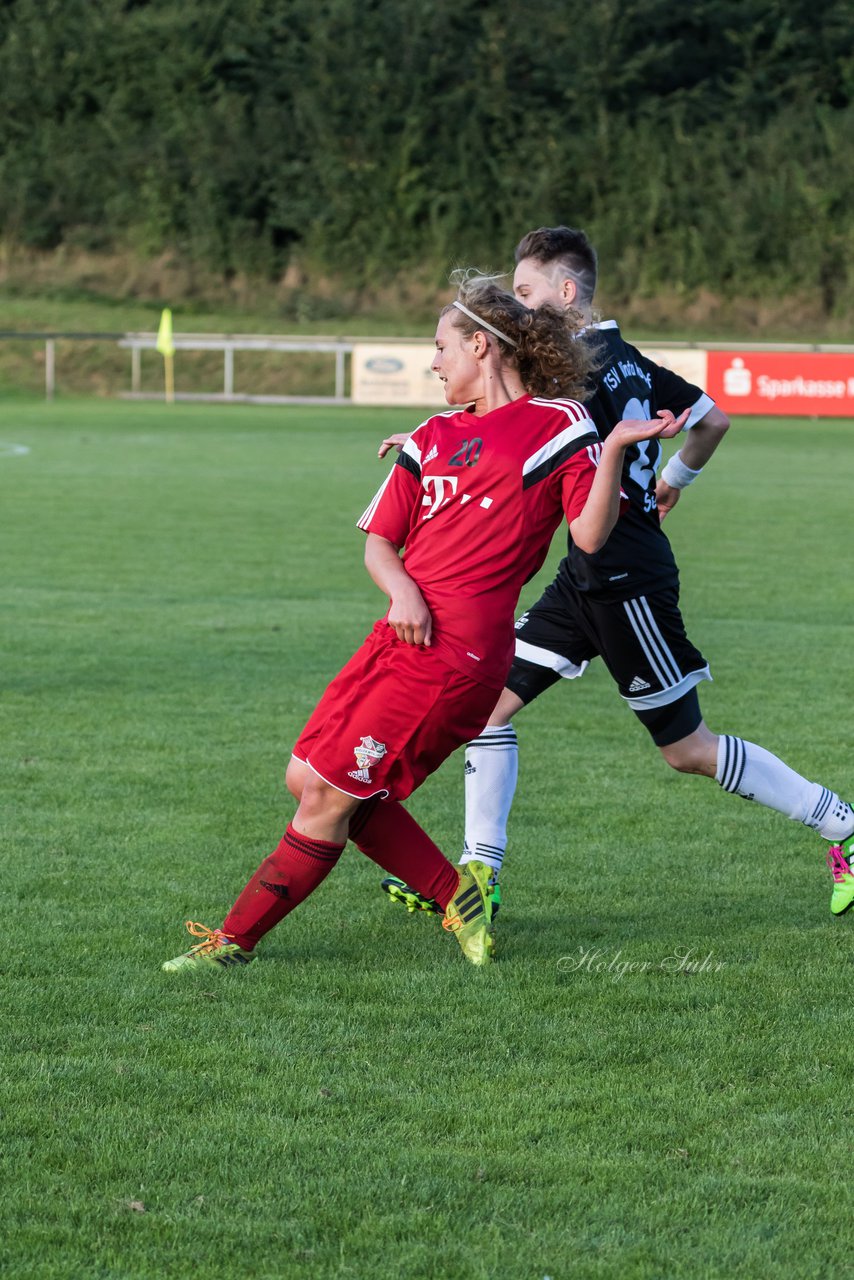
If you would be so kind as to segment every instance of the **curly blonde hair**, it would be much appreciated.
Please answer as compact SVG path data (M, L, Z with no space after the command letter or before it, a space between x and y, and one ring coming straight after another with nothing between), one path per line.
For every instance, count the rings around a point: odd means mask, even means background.
M521 381L530 394L545 397L561 396L583 401L593 393L589 383L600 363L594 343L582 335L583 318L579 312L546 305L533 309L528 308L498 284L500 277L460 272L453 277L458 286L457 300L504 337L494 334L502 357L517 368ZM479 324L451 303L442 310L442 315L453 312L455 326L468 338L478 331Z

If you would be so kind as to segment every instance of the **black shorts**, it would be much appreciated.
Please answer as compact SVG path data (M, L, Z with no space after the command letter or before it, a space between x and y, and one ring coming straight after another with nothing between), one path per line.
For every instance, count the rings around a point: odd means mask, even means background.
M645 723L666 721L667 717L642 715L680 702L699 682L712 679L705 659L688 639L678 604L678 590L674 587L625 600L606 603L591 599L559 577L547 588L541 599L516 622L516 655L506 685L526 704L559 680L579 677L593 658L600 656L624 699ZM696 728L700 718L697 710L696 721L687 732ZM696 696L689 703L698 707Z

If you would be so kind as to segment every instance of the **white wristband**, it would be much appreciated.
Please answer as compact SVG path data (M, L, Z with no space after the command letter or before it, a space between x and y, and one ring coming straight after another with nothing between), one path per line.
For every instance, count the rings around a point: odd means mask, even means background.
M686 466L677 451L667 462L661 473L662 480L673 488L681 490L689 485L700 475L702 468L694 470Z

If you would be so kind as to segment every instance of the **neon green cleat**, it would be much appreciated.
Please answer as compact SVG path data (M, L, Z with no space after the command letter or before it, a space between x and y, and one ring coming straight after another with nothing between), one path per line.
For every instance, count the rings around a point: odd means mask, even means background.
M413 913L420 911L440 915L444 914L440 905L434 900L426 897L402 880L394 876L388 876L381 881L381 888L394 902L398 902L405 906L408 912Z
M405 906L408 912L413 913L420 911L441 916L444 914L440 905L433 899L426 898L411 886L396 876L388 876L381 881L381 888L392 900ZM494 872L490 870L489 887L491 891L492 919L494 919L501 904L501 893L499 883Z
M834 879L830 908L833 915L840 915L848 911L854 903L854 872L852 872L852 861L854 861L854 834L840 843L830 847L827 854L827 864Z
M229 941L229 936L219 929L212 930L203 925L186 920L186 927L191 935L202 940L190 947L187 952L163 963L161 967L165 972L200 973L219 972L234 966L240 967L252 963L257 957L252 953L241 948L238 944Z
M476 966L483 966L493 958L495 946L491 927L492 913L489 882L490 868L479 861L473 860L459 866L460 881L456 894L447 907L443 921L443 928L454 933L467 959Z
M491 897L492 918L494 921L502 902L501 891L499 882L497 878L497 873L493 873L490 879Z

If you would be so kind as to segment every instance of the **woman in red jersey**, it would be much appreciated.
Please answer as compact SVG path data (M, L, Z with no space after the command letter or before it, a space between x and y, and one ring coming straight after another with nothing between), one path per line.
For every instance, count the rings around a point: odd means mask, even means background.
M514 611L521 587L541 565L555 530L565 516L576 544L592 554L603 544L620 513L623 450L639 440L676 434L685 420L665 411L655 422L620 422L603 443L579 400L549 397L556 385L581 397L594 360L573 316L551 306L530 310L486 277L468 278L438 320L433 368L444 384L447 403L467 407L434 415L415 430L358 524L367 533L366 568L390 602L387 613L327 689L295 745L286 780L299 805L280 843L249 880L219 930L187 922L198 943L162 967L169 972L231 967L252 961L256 942L315 889L337 863L348 838L381 866L437 902L469 961L484 965L493 953L487 868L475 861L459 869L447 859L400 804L451 752L483 730L513 659Z

